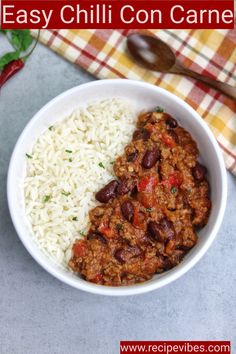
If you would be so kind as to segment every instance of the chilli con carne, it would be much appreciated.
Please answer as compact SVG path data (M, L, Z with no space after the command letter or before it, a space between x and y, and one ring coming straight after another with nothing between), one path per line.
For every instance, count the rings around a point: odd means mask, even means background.
M197 242L196 229L203 227L207 223L211 206L211 202L209 198L209 185L206 177L207 169L197 161L199 153L195 142L187 131L178 125L176 120L166 113L157 111L144 113L139 116L136 129L131 142L125 148L125 153L116 159L114 166L114 171L117 179L110 182L96 193L96 198L101 204L90 211L90 230L84 239L75 240L72 250L73 254L68 266L88 281L100 284L114 286L134 284L148 280L156 273L161 273L175 266L182 260L184 256Z

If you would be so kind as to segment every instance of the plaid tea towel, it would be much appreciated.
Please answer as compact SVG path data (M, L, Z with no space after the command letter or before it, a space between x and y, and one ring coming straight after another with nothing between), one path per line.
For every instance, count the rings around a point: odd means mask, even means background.
M203 84L191 79L177 75L156 73L139 67L128 56L126 50L126 37L132 30L42 30L40 36L40 41L70 61L81 66L92 74L99 78L124 78L142 80L162 87L172 92L190 104L210 126L223 152L226 167L236 175L236 102ZM236 87L236 31L230 30L145 30L146 33L154 34L171 46L179 59L188 67L201 73L209 75Z

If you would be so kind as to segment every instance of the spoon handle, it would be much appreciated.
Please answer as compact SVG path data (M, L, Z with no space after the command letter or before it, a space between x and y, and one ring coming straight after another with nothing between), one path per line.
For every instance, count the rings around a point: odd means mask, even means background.
M182 75L186 75L190 77L200 81L219 91L233 99L236 100L236 87L227 84L211 78L207 76L199 74L198 73L180 65L177 65L176 72L177 74L177 72Z

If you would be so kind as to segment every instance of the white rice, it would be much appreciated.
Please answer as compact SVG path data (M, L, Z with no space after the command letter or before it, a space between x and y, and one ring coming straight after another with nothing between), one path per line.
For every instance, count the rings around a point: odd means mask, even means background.
M120 99L115 98L92 103L85 107L79 107L72 115L57 123L41 135L35 143L31 151L26 151L32 158L27 158L27 169L24 184L25 207L28 220L31 226L32 236L42 251L49 256L59 265L66 266L71 254L71 246L76 238L88 230L88 211L97 205L93 194L114 177L112 163L118 155L122 154L125 145L130 141L135 125L135 115L128 102Z

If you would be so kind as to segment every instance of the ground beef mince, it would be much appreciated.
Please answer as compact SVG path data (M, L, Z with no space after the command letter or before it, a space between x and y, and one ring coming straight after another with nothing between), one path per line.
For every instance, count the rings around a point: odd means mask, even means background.
M199 152L196 144L188 132L178 125L178 122L167 113L150 112L139 115L137 126L130 144L126 146L124 154L116 159L114 166L114 171L117 179L112 181L96 193L96 198L102 204L90 211L90 230L85 238L77 240L73 246L73 255L69 263L70 268L88 281L100 284L114 286L134 284L148 280L156 273L161 273L177 265L188 251L197 243L196 229L202 227L207 223L211 205L209 197L209 186L206 178L207 170L197 160Z

